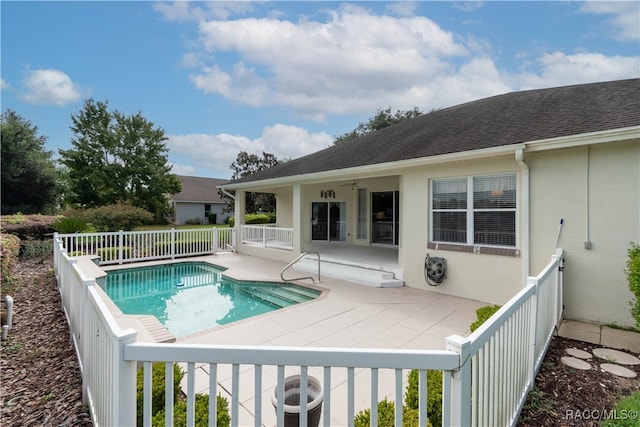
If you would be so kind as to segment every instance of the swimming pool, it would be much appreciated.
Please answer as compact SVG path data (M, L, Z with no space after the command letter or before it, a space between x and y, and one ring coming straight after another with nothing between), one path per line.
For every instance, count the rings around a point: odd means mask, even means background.
M108 271L106 279L102 285L105 292L124 314L141 315L153 315L176 337L181 337L197 332L314 299L320 295L320 291L288 283L240 281L229 278L221 274L226 269L202 262L182 262L157 266L139 267Z

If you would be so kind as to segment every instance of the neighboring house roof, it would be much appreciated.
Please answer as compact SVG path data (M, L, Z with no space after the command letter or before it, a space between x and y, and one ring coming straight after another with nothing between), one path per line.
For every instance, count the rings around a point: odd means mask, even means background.
M218 186L228 181L224 179L220 179L197 177L176 175L182 183L182 188L181 192L171 196L171 200L175 202L191 202L214 203L227 203L219 197L217 185Z
M365 135L356 139L336 145L312 154L286 162L226 184L245 183L392 162L503 146L580 134L623 128L640 125L640 79L623 80L516 92L491 97L431 112L418 117Z

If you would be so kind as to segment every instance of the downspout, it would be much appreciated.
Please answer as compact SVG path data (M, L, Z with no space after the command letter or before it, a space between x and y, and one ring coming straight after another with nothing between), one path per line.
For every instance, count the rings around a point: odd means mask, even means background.
M528 278L530 266L530 250L529 246L530 242L530 212L529 214L530 191L529 168L525 161L524 149L518 149L515 153L515 158L521 169L522 173L522 238L521 242L522 272L522 287L526 286Z
M230 193L223 187L218 187L222 193L229 197L235 201L235 195L234 195Z
M236 199L235 195L229 192L223 187L218 187L222 193L231 198L234 202L234 217L235 219L234 224L238 226L237 230L241 229L240 228L239 226L240 224L240 217L239 219L236 212L237 210L235 205Z

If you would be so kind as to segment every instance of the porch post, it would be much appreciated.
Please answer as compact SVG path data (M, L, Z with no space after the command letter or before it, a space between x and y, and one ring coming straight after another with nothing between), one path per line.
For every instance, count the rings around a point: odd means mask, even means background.
M301 254L301 232L304 221L302 216L303 214L303 205L302 207L303 200L302 193L302 189L300 184L295 184L293 187L293 196L292 207L293 211L292 214L293 242L292 242L294 254Z

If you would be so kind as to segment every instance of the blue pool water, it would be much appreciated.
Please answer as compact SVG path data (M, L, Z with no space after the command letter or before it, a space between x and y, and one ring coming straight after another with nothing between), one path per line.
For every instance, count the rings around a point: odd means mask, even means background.
M110 298L124 314L153 315L176 337L181 337L210 328L243 319L316 298L321 292L312 289L287 283L259 282L239 281L223 276L224 269L207 263L197 262L187 262L157 266L133 268L108 271L106 279L102 287Z

